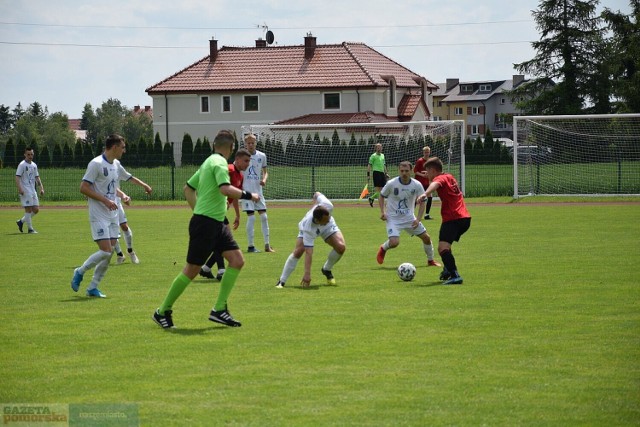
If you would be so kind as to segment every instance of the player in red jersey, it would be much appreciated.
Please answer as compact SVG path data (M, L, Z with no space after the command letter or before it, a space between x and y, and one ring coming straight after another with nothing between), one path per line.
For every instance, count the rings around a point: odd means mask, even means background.
M425 169L430 182L429 187L417 200L419 204L436 191L441 201L441 210L442 222L439 234L438 251L445 267L439 278L446 284L462 284L463 280L458 272L454 257L451 251L452 242L459 240L462 235L470 228L471 217L466 207L462 193L455 178L450 174L441 172L443 168L442 161L437 157L430 157L425 164Z
M417 159L413 170L414 174L414 178L419 181L422 185L425 192L430 183L428 178L424 167L426 162L430 156L431 150L429 146L425 146L423 149L423 156ZM432 205L432 197L428 197L427 200L424 218L426 220L431 220L430 214L430 210Z
M241 172L245 171L250 164L251 154L248 150L241 148L236 152L234 162L228 165L231 185L242 190L243 180L243 176ZM224 259L221 253L213 252L205 264L201 269L199 274L204 277L212 279L215 278L220 281L225 271ZM235 218L232 228L235 230L239 227L240 219L240 213L238 199L228 198L227 206L234 206ZM218 270L216 276L213 275L212 268L214 264L217 264Z

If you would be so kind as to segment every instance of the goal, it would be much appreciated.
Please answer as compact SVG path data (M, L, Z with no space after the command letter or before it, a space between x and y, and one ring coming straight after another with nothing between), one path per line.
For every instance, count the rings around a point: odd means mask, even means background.
M390 177L397 176L397 166L401 161L408 160L413 164L420 157L424 146L430 146L432 155L440 157L448 171L456 175L464 189L464 163L462 121L417 121L407 122L283 125L254 125L242 127L242 136L252 132L257 138L257 149L267 154L269 177L264 192L268 200L291 200L310 199L314 191L320 191L333 200L357 200L367 182L366 171L369 157L374 151L374 145L381 142Z
M513 168L514 198L531 195L640 195L640 114L608 114L601 115L527 116L514 117L514 143L509 152L513 159Z

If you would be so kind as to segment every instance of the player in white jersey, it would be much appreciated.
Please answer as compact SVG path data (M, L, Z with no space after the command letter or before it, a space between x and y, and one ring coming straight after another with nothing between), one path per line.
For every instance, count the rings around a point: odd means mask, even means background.
M123 193L123 197L117 197L116 202L118 206L118 222L127 246L127 250L133 264L139 264L140 262L136 253L133 249L132 231L128 224L127 218L122 203L130 205L131 198L127 195ZM152 190L150 186L128 172L118 160L118 187L119 185L119 181L126 181L131 182L144 188L146 194L151 194ZM126 259L121 249L119 241L119 234L115 246L115 252L117 256L117 264L122 264Z
M276 287L283 288L287 279L295 269L300 258L305 254L304 273L301 283L302 287L309 287L311 282L311 267L314 244L315 238L320 237L333 248L329 253L326 261L321 269L322 274L326 277L328 285L335 285L335 280L332 271L333 266L340 260L346 249L344 238L332 215L333 205L322 193L316 192L313 197L314 205L305 215L298 225L299 232L296 241L295 248L288 258Z
M97 288L107 271L114 247L119 234L117 205L116 200L118 190L118 163L126 148L124 138L116 134L111 134L106 140L104 153L90 161L80 186L80 192L88 198L89 214L93 240L97 243L99 250L88 257L81 266L75 269L71 284L72 291L77 292L86 272L95 267L94 275L86 291L87 296L104 298L106 296Z
M270 244L270 238L266 204L263 193L263 188L266 184L268 178L267 163L267 158L264 152L256 150L256 137L252 134L245 135L245 147L251 154L250 166L243 173L243 190L253 193L258 193L260 198L259 202L254 202L250 200L242 200L242 208L247 214L247 220L246 229L248 241L248 252L261 252L255 248L254 242L255 210L259 213L265 248L265 252L275 252Z
M44 196L44 188L40 178L37 165L33 162L34 154L34 150L30 147L26 147L24 153L24 160L18 166L15 180L20 198L21 204L24 208L25 213L23 217L16 222L20 232L23 232L23 226L27 223L28 233L33 234L37 233L32 225L32 217L39 212L39 204L38 193L36 190L36 183L40 188L40 194Z
M381 191L379 202L382 220L386 222L388 240L381 245L377 254L377 262L382 265L387 250L397 247L400 241L399 237L402 230L413 236L419 236L423 243L423 248L427 256L427 266L441 266L438 262L434 260L434 251L431 239L426 229L419 219L424 213L425 206L423 202L419 204L419 212L417 218L414 213L417 197L423 193L423 187L421 183L411 177L412 167L411 162L404 161L399 164L399 176L387 182Z

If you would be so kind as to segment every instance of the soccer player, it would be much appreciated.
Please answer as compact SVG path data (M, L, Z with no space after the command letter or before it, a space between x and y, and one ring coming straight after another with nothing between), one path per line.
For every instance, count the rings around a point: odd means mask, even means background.
M373 207L374 200L378 197L382 188L386 183L389 178L387 167L385 161L385 157L382 151L382 144L378 143L375 146L375 152L370 156L367 167L367 181L369 182L372 170L373 172L373 184L375 188L375 192L368 199L370 206Z
M127 218L122 204L123 202L129 207L131 199L128 195L124 194L123 198L117 197L116 202L118 206L118 221L127 246L127 251L133 264L139 264L140 261L136 253L133 249L132 231L128 224ZM118 162L118 175L119 181L126 181L131 182L142 187L146 194L150 195L152 192L152 188L147 184L131 174ZM120 247L119 239L120 235L119 235L115 245L115 251L117 255L116 263L121 264L125 262L125 257Z
M235 154L234 162L228 165L231 185L239 189L242 189L243 179L242 172L248 168L250 163L251 155L248 150L241 148ZM199 273L201 276L212 279L214 278L212 271L213 265L217 263L218 271L215 277L220 282L225 271L224 259L220 252L213 252ZM238 199L227 198L227 210L230 205L234 207L235 217L232 228L235 230L239 227L240 219L240 213ZM225 223L229 224L226 216Z
M30 147L26 147L24 153L24 160L18 165L15 180L21 203L24 209L24 216L20 219L16 221L19 230L22 234L24 224L27 224L28 234L38 234L32 225L32 219L39 211L39 204L38 193L36 190L36 183L40 188L40 195L44 195L44 188L40 178L37 165L33 162L34 154L34 150Z
M463 280L458 272L455 260L451 250L452 243L459 240L462 235L470 228L471 217L466 207L462 193L455 178L450 174L442 172L443 167L442 162L437 156L428 159L425 165L430 184L425 193L419 196L418 201L422 201L436 191L441 201L441 210L442 222L439 234L439 240L438 251L445 266L439 278L446 284L462 284Z
M228 311L227 301L244 264L244 258L227 225L224 221L227 209L227 198L258 201L260 197L257 193L251 193L239 189L231 185L227 160L233 152L235 141L233 133L227 130L221 130L214 139L214 153L203 162L199 169L188 181L184 188L185 196L193 212L189 227L189 245L187 255L187 262L181 273L176 276L162 304L153 314L152 319L163 328L173 328L172 309L173 305L186 288L198 274L202 266L213 251L220 252L228 262L228 266L222 278L218 297L209 316L210 321L233 327L240 327L241 323L235 320Z
M260 217L265 248L265 252L275 252L270 245L270 238L266 204L263 193L263 188L266 184L268 177L266 154L256 149L256 137L252 134L245 135L245 147L251 154L251 159L249 168L243 174L244 180L242 189L252 193L258 193L260 198L257 202L249 200L242 200L243 209L247 214L247 220L246 229L248 241L248 252L252 253L261 252L254 246L254 233L255 217L254 213L257 209Z
M379 203L381 214L381 219L386 222L386 226L388 238L380 247L377 254L377 262L382 265L387 251L397 247L400 241L399 237L402 230L413 236L417 236L423 241L423 249L427 256L427 266L441 266L438 262L434 260L434 249L430 237L420 219L424 211L424 204L419 202L418 217L414 214L417 198L423 191L422 184L410 177L412 169L410 161L402 161L399 165L399 176L388 181L380 193Z
M422 184L424 192L428 188L429 182L424 166L430 155L431 150L429 146L425 146L423 149L423 156L417 159L413 170L415 179L419 181ZM433 198L428 196L427 200L424 218L426 220L431 220L430 214L430 210L432 205Z
M118 179L119 161L126 149L124 138L116 133L107 137L103 154L94 158L89 164L80 186L80 192L88 198L89 214L93 239L97 244L99 250L88 257L81 266L75 269L71 284L72 291L77 292L86 272L95 267L93 278L87 288L86 294L90 297L107 297L97 288L107 271L119 231L118 222L118 210L116 200L118 189Z
M294 250L288 257L279 280L276 285L277 288L283 288L287 279L295 269L300 258L305 254L304 273L301 283L302 287L309 287L311 282L311 268L315 237L320 237L333 248L329 253L326 261L321 269L322 274L326 277L327 285L335 285L335 280L332 271L333 266L340 260L346 249L344 238L332 215L333 205L322 193L316 192L313 197L314 205L305 215L298 225L299 231Z

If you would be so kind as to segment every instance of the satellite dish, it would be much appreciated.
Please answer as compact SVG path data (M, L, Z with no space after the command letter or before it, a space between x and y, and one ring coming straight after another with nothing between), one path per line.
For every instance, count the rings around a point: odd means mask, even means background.
M266 33L266 40L269 45L273 44L274 40L274 35L272 31L268 30Z

